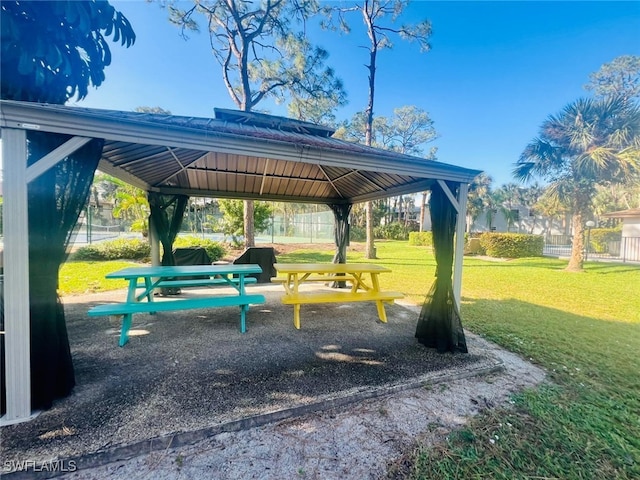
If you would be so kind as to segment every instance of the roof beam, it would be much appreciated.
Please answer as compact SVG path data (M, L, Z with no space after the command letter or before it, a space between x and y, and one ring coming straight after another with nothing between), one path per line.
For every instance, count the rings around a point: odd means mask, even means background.
M179 174L186 170L187 170L188 166L183 165L179 158L178 158L174 152L171 147L166 147L169 152L178 164L180 168L175 172L169 176L163 179L160 183L165 183Z
M343 197L343 196L337 187L336 187L334 183L327 174L325 170L322 166L323 165L318 165L319 168L336 193L341 197Z
M260 189L260 195L264 194L263 193L264 186L267 175L267 172L269 161L268 157L265 161L265 166L263 172L261 184Z
M26 179L28 183L34 180L61 161L92 140L91 138L75 136L70 139L55 149L27 168L27 174Z

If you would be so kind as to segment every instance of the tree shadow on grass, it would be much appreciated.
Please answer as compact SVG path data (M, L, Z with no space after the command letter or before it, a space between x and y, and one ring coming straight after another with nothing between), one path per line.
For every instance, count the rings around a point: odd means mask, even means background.
M608 368L612 369L609 373L614 374L629 375L640 370L640 358L637 354L640 349L640 330L638 323L612 320L603 320L513 299L501 300L492 300L463 297L462 314L463 326L511 350L544 363L546 367L553 368L553 362L560 365L570 363L581 369L584 374L593 373ZM628 371L613 372L622 365L635 366Z

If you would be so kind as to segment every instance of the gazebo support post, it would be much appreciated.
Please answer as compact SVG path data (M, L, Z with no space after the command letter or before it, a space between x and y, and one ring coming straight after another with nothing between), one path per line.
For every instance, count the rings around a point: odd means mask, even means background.
M463 262L464 242L466 211L468 189L468 185L460 182L458 190L458 198L456 199L451 191L443 180L437 180L439 184L457 213L455 243L453 273L453 292L456 306L460 311L461 299L462 271Z
M29 184L70 155L76 152L89 142L92 138L76 136L72 137L28 166L27 136L26 129L2 128L2 152L4 160L3 166L5 178L10 178L11 182L4 182L4 197L3 212L5 225L4 254L4 289L3 296L4 306L3 317L5 325L5 371L6 413L0 420L0 426L27 421L36 416L39 412L32 412L31 369L31 317L29 269L29 213L28 192Z
M4 202L3 206L4 226L4 253L3 257L4 269L4 340L6 403L6 413L0 421L1 426L22 422L31 419L30 329L29 280L27 178L27 153L26 130L2 128L2 151L4 178L12 180L4 182Z
M468 186L466 183L461 183L459 187L458 200L456 231L456 241L454 257L453 282L453 292L457 307L460 312L461 305L461 296L462 276L463 264L464 246L465 242L464 237L466 227Z

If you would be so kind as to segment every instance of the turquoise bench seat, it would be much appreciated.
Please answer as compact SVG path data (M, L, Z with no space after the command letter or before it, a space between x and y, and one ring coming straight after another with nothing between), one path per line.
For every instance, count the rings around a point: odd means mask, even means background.
M250 304L259 304L267 302L263 294L246 294L244 295L232 295L162 301L142 302L130 302L98 305L88 310L88 315L93 317L98 316L123 315L119 344L122 348L128 341L128 332L131 326L132 315L136 313L152 313L166 311L221 307L240 306L240 333L246 333L246 312Z

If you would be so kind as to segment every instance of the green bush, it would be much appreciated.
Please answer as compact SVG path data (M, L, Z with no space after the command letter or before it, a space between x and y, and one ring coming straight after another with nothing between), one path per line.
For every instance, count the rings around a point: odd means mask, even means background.
M174 248L179 248L200 247L205 249L212 262L223 258L226 252L224 247L218 242L209 239L205 239L194 236L188 235L186 236L178 236L174 242Z
M374 229L374 237L376 238L390 240L408 240L411 229L411 227L402 224L398 222L393 222L388 224L379 226Z
M424 232L410 232L408 237L409 241L408 240L409 245L421 246L425 246L432 247L433 245L433 237L431 231Z
M539 235L487 232L480 235L480 244L488 256L503 258L516 258L542 256L543 254L544 241L543 237Z
M351 225L349 228L349 237L351 241L361 242L366 240L366 228L364 227L360 227L355 225Z
M615 228L603 228L591 229L590 233L589 242L590 243L589 250L596 253L608 253L608 242L617 242L621 241L622 227L620 226Z
M116 260L122 259L144 261L149 259L150 255L150 247L147 240L133 239L117 239L115 240L102 242L79 248L76 252L71 255L70 260L87 261L93 261Z

